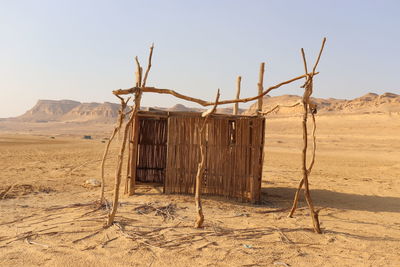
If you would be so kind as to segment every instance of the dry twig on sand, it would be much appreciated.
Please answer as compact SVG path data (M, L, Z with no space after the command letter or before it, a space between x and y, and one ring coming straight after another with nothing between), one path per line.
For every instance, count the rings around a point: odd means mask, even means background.
M1 199L5 199L8 194L10 193L17 183L16 183L12 184L13 185L7 187L4 191L0 193L0 197Z
M148 214L152 212L154 212L155 217L156 216L160 216L162 217L164 221L169 220L174 220L176 216L176 208L177 208L176 204L170 203L166 205L158 207L153 203L150 202L139 206L133 209L138 213L141 214Z
M49 248L51 246L44 244L29 240L29 237L27 237L26 239L25 237L25 242L30 245L37 245L45 248Z
M135 236L132 235L127 233L121 225L122 224L116 223L114 223L114 225L124 237L134 240L142 244L152 248L160 248L160 247L152 245L145 241L141 240L142 238L141 236L134 233L133 233Z

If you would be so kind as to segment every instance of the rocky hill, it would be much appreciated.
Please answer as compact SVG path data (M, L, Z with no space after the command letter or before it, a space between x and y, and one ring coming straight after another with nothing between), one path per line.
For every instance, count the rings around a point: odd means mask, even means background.
M16 118L17 119L23 121L39 122L44 121L56 121L69 112L80 105L82 104L76 101L68 100L38 100L35 106L26 112L22 115Z
M350 100L329 98L330 99L316 98L312 98L312 101L318 105L318 114L358 114L381 113L388 113L392 112L396 113L400 113L400 95L392 93L385 93L381 95L373 93L369 93L361 97ZM294 95L281 95L283 96L272 97L268 96L263 99L263 112L268 111L274 108L276 105L289 106L301 101L301 97ZM283 107L272 113L275 115L285 115L287 116L299 114L302 108L300 105L296 107L292 108ZM257 103L255 103L243 114L255 114Z
M118 115L119 104L106 102L104 103L82 103L78 106L73 109L60 118L61 121L89 121L104 122L106 123L111 122L115 122L115 119Z
M35 106L19 117L14 118L14 120L28 122L45 122L60 121L67 122L80 121L78 122L87 121L107 122L112 121L117 117L119 104L116 104L107 102L103 103L81 103L77 101L67 100L39 100Z

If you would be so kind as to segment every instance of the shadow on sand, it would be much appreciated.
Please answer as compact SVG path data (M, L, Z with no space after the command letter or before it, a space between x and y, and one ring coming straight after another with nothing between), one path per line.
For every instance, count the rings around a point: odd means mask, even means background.
M311 189L311 194L315 204L319 206L341 209L375 212L393 212L400 213L400 197L388 197L369 195L362 195L338 192L322 189ZM266 195L267 200L268 196L291 202L292 201L296 190L295 188L277 187L270 187L266 188L262 188L262 193ZM300 201L304 201L303 192L301 195Z

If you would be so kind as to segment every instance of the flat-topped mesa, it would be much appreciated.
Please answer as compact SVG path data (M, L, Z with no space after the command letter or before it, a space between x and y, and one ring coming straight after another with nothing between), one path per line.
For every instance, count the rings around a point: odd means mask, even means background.
M38 100L34 107L33 107L22 115L16 118L23 121L54 121L58 119L73 109L81 104L81 103L77 101L67 100Z

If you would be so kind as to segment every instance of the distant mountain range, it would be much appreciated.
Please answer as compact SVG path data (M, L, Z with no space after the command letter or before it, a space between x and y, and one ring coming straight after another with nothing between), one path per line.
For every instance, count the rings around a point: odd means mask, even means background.
M34 107L29 110L22 115L8 120L27 122L85 122L114 123L118 115L119 104L111 103L107 102L103 103L83 103L71 100L39 100ZM379 113L400 112L400 95L392 93L385 93L381 95L369 93L361 97L350 100L338 99L333 99L311 98L318 106L318 114L346 114ZM267 111L278 105L291 105L300 101L302 97L294 95L285 95L273 97L268 96L263 98L263 111ZM147 109L171 111L200 112L206 110L202 108L192 108L179 104L174 106L169 108L158 107L144 108L145 111ZM289 116L299 114L301 110L300 105L295 108L280 108L271 115L280 115ZM257 103L255 103L247 110L241 110L238 112L248 115L255 114ZM218 113L232 114L232 105L217 109Z
M118 115L119 104L106 102L102 103L98 103L94 102L90 103L83 103L71 100L38 100L37 104L22 115L14 118L9 118L8 120L27 122L36 122L40 123L49 122L86 122L109 123L114 123ZM151 107L153 108L144 107L140 109L147 110L179 111L190 112L202 112L206 110L201 108L193 108L187 107L181 104L177 104L170 108L158 107ZM220 108L216 111L219 113L232 113L232 107L225 108ZM239 110L239 113L243 112L245 110Z
M330 99L316 98L312 98L312 101L317 104L318 114L360 114L381 113L400 112L400 95L392 93L385 93L381 95L373 93L369 93L365 95L351 100L328 98ZM301 97L294 95L284 95L280 96L272 97L268 96L263 98L263 111L268 111L272 109L277 105L289 106L301 101ZM293 108L284 107L279 109L272 113L272 115L294 115L299 114L302 108L301 105ZM255 114L257 103L254 103L243 113L248 115Z

